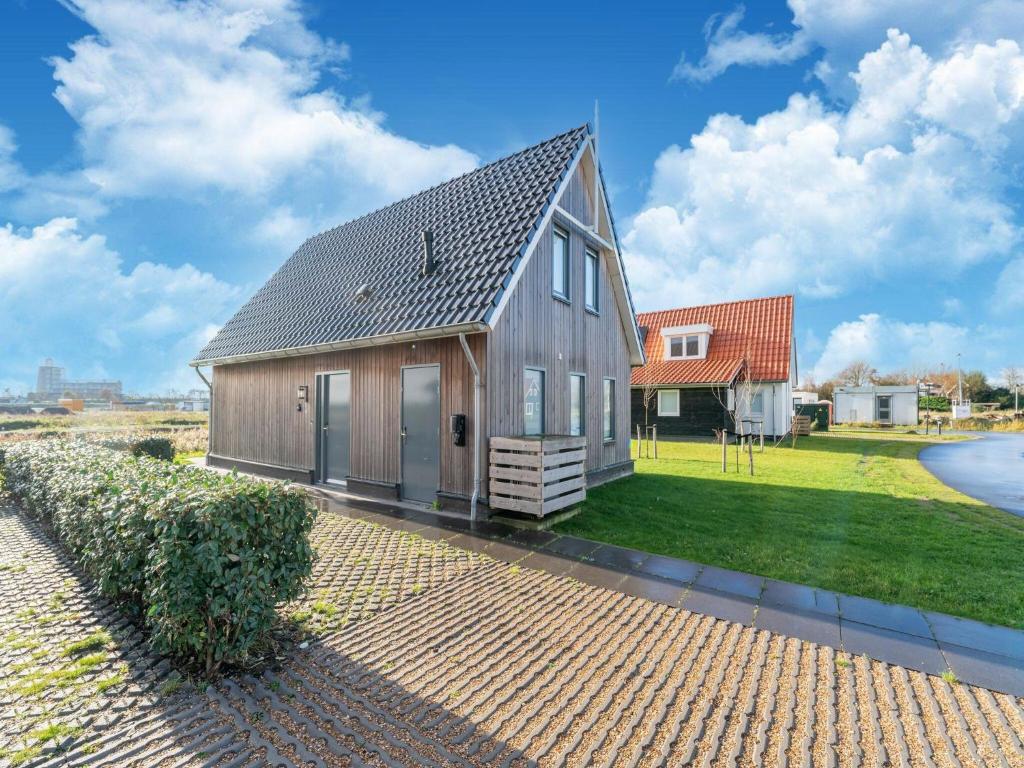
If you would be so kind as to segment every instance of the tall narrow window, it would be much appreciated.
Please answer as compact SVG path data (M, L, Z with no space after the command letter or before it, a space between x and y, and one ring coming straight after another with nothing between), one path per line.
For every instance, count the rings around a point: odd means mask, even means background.
M544 430L544 371L537 369L526 368L524 372L524 435L542 435Z
M585 376L581 374L570 374L570 417L569 434L573 436L581 436L586 434L585 425L586 411Z
M615 383L614 379L606 378L604 382L603 423L603 437L605 441L610 441L615 439Z
M686 357L697 357L699 354L699 343L698 336L694 335L690 335L686 337Z
M594 251L589 249L586 251L585 270L585 286L586 308L594 312L599 310L598 296L599 274L599 259L598 254Z
M552 273L553 277L552 289L555 296L569 300L569 238L568 234L558 229L554 229Z

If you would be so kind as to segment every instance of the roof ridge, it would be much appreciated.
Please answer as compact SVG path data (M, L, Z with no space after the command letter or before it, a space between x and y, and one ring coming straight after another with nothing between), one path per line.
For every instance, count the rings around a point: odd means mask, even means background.
M351 225L370 217L378 215L388 210L406 203L418 197L428 194L467 177L473 175L537 149L543 146L557 141L581 129L586 129L589 136L591 125L587 122L531 145L508 155L503 156L483 165L411 194L354 218L323 230L307 237L300 246L300 249L309 241L334 231Z
M658 310L653 310L642 312L637 312L638 316L643 315L655 315L681 311L702 309L704 308L747 303L763 302L780 299L794 299L794 294L788 293L762 297L757 297L746 299L738 299L721 302L711 302L703 304L691 305Z

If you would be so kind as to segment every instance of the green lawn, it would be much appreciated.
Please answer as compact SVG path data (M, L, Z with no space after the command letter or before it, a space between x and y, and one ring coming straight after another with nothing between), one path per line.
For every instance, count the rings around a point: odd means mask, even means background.
M755 478L735 471L735 456L730 448L730 472L721 473L721 447L707 443L660 442L658 460L638 459L635 476L591 490L582 513L556 526L557 531L690 560L1015 627L1024 627L1024 519L977 502L943 485L922 467L916 456L928 443L906 438L802 437L795 450L787 445L755 454Z

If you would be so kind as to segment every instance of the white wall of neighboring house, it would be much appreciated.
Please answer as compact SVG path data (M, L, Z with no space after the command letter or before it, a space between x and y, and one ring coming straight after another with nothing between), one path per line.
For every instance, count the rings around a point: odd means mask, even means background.
M791 423L792 409L792 391L790 382L753 382L753 398L758 393L762 393L764 435L783 435L788 432ZM739 394L736 398L737 410L737 422L752 416L749 406ZM757 426L749 427L743 425L744 429L751 428L756 435L759 431Z

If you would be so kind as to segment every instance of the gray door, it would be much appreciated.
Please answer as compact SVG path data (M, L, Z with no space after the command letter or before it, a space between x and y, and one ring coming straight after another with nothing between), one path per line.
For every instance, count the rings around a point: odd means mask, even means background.
M401 448L402 496L407 499L429 503L435 502L439 483L440 413L439 366L425 366L407 367L402 369Z
M879 395L877 398L877 421L880 423L890 423L892 418L891 411L891 396L887 395Z
M349 372L342 373L324 374L321 378L321 436L320 459L321 464L320 479L324 482L345 482L350 472L351 381Z

